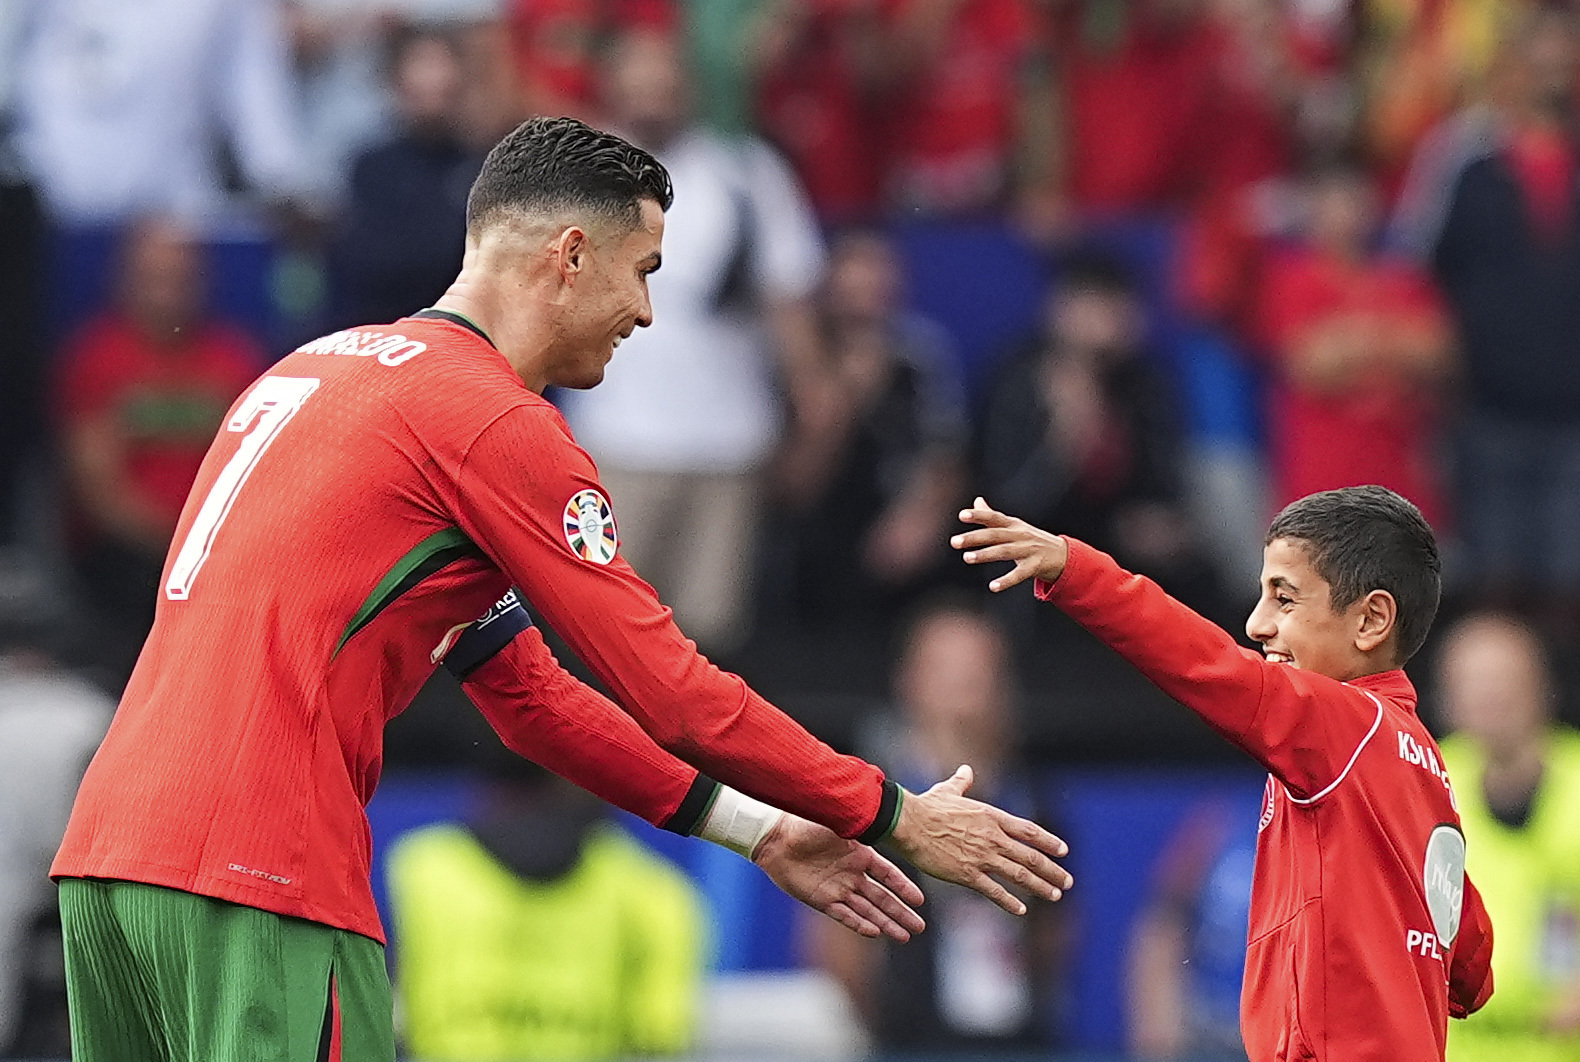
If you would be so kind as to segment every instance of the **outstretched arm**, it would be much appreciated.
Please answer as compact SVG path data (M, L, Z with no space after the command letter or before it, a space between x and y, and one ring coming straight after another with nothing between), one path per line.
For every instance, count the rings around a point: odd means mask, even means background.
M1014 567L988 584L997 593L1034 578L1037 596L1056 605L1130 662L1164 692L1190 708L1213 728L1261 762L1299 798L1318 799L1342 775L1349 760L1381 718L1382 705L1371 693L1327 677L1268 660L1238 645L1227 632L1168 595L1150 579L1123 570L1111 557L1081 542L1048 532L996 510L980 498L959 517L980 528L953 536L951 543L970 564L1010 562Z
M743 680L714 666L683 636L653 591L617 553L614 519L589 457L577 447L552 406L527 404L496 419L472 444L455 482L454 514L462 529L520 586L541 614L603 681L657 745L749 795L870 845L891 835L904 854L925 871L979 890L1016 914L1024 908L1003 886L1015 883L1051 900L1068 884L1068 875L1049 858L1064 855L1064 843L1040 828L962 795L968 782L954 781L908 799L879 769L854 757L838 754L747 686Z
M865 937L887 936L903 943L926 925L913 908L923 902L923 894L896 866L870 848L801 818L772 809L721 785L662 749L624 711L562 669L512 591L453 645L444 662L508 747L606 800L664 829L717 842L752 859L788 894Z

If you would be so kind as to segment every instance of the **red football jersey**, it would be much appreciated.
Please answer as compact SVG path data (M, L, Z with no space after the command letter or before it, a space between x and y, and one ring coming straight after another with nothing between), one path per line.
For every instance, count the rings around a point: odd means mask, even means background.
M370 890L370 837L364 809L378 781L384 723L406 707L441 660L457 672L506 743L647 820L689 833L717 786L675 755L745 792L853 836L888 825L897 810L896 789L874 766L835 753L730 675L705 660L618 552L616 524L592 463L552 405L527 389L484 335L457 316L429 311L393 324L348 330L310 343L280 361L236 402L202 466L167 559L156 620L108 735L87 772L52 874L142 880L382 937ZM560 670L510 590L514 586L591 666L631 714L627 714Z
M1055 583L1037 583L1037 596L1054 603L1139 668L1148 678L1269 769L1254 875L1242 1008L1242 1031L1251 1062L1310 1060L1331 1062L1443 1062L1447 1017L1475 1011L1491 993L1491 925L1464 868L1465 845L1450 783L1436 744L1416 715L1416 693L1403 671L1389 671L1346 683L1264 659L1142 577L1126 572L1105 554L1071 539L1068 565Z

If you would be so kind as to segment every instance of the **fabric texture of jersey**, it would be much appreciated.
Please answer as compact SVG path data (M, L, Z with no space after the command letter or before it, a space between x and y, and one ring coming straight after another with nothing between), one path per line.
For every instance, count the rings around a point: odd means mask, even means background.
M406 706L466 628L515 586L616 695L624 711L565 674L532 627L469 672L466 687L507 745L647 820L663 824L697 794L699 768L749 794L854 837L895 803L878 769L833 751L697 652L644 581L612 550L616 523L593 466L552 405L527 389L483 335L456 319L410 318L314 340L282 360L237 401L203 464L167 559L156 620L110 730L84 780L52 875L126 879L173 887L383 938L369 887L371 838L364 810L380 775L383 725Z
M1245 1045L1251 1062L1443 1062L1449 1013L1461 1016L1480 1007L1491 992L1491 924L1463 866L1465 848L1449 779L1435 742L1416 715L1416 693L1403 671L1388 671L1346 683L1267 660L1239 646L1226 632L1089 546L1071 539L1067 568L1054 583L1037 582L1037 595L1061 608L1270 771L1259 826L1241 1017Z

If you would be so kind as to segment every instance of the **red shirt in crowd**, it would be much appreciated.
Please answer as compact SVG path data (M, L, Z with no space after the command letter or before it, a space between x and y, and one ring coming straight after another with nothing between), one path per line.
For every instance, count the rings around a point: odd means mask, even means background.
M1037 582L1037 596L1057 605L1270 771L1259 824L1241 1012L1243 1040L1252 1062L1443 1062L1448 1018L1477 1010L1491 994L1492 928L1478 894L1464 872L1465 845L1451 784L1434 740L1416 713L1416 692L1402 670L1386 671L1346 683L1264 659L1145 579L1123 570L1107 555L1071 539L1068 563L1055 583Z
M1088 210L1134 211L1177 202L1198 184L1206 144L1213 140L1210 124L1219 41L1205 21L1195 20L1178 25L1154 26L1144 13L1133 15L1116 42L1093 42L1083 24L1061 24L1059 47L1067 116L1070 195L1075 205Z
M125 447L124 459L129 482L147 503L175 523L205 454L231 403L251 382L265 363L256 345L237 329L218 323L204 323L183 332L178 340L155 346L143 331L121 314L111 312L86 325L68 345L55 402L64 428L109 417Z
M364 810L380 776L384 724L406 707L440 662L466 651L465 686L509 746L657 825L699 818L716 786L698 767L747 793L854 837L897 814L897 791L875 766L836 753L697 652L646 583L618 556L615 520L593 464L552 405L527 389L488 339L456 317L427 310L425 316L338 333L304 346L271 368L233 407L202 466L166 562L155 622L109 732L87 771L51 874L146 881L383 938L370 889L371 838ZM612 689L625 711L577 683L557 667L534 628L515 621L513 585ZM479 654L465 641L473 628L510 635Z
M836 222L865 219L878 207L882 176L882 152L874 149L881 130L870 94L861 86L863 58L851 53L866 43L852 39L857 34L881 32L881 27L854 25L867 17L868 0L806 0L806 24L794 49L760 79L757 104L762 131L787 155L820 218Z
M1027 63L1035 44L1034 27L1025 0L960 0L942 37L940 50L899 82L886 106L889 191L898 204L942 212L978 210L993 205L1006 190L1017 141L1020 101ZM882 0L891 33L926 0Z
M533 114L592 116L597 103L597 60L600 35L613 28L640 26L670 29L676 20L672 0L510 0L506 9L517 75L526 106Z
M1414 502L1433 525L1441 527L1448 514L1437 468L1437 401L1432 383L1394 368L1357 368L1350 379L1325 390L1299 384L1293 365L1301 348L1318 330L1350 322L1364 328L1378 348L1403 342L1447 342L1447 316L1429 279L1409 262L1378 258L1357 266L1313 249L1294 249L1274 257L1268 265L1259 314L1262 336L1281 373L1269 392L1268 433L1277 506L1321 490L1369 484L1384 485Z

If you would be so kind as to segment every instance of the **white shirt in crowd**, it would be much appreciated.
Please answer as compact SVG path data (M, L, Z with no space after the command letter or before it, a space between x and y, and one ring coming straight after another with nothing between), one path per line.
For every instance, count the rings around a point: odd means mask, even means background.
M217 162L220 142L228 144L246 181L267 195L289 197L305 191L288 48L277 0L21 0L28 5L13 100L20 147L50 211L69 224L110 224L157 211L199 224L220 210L225 200Z
M762 462L777 440L781 419L763 310L772 301L810 297L821 278L826 256L815 217L787 165L766 144L751 140L728 140L698 129L684 133L658 155L671 174L676 198L666 217L662 267L649 281L655 322L621 343L600 387L563 396L566 411L579 440L598 461L632 471L675 473L744 471Z

